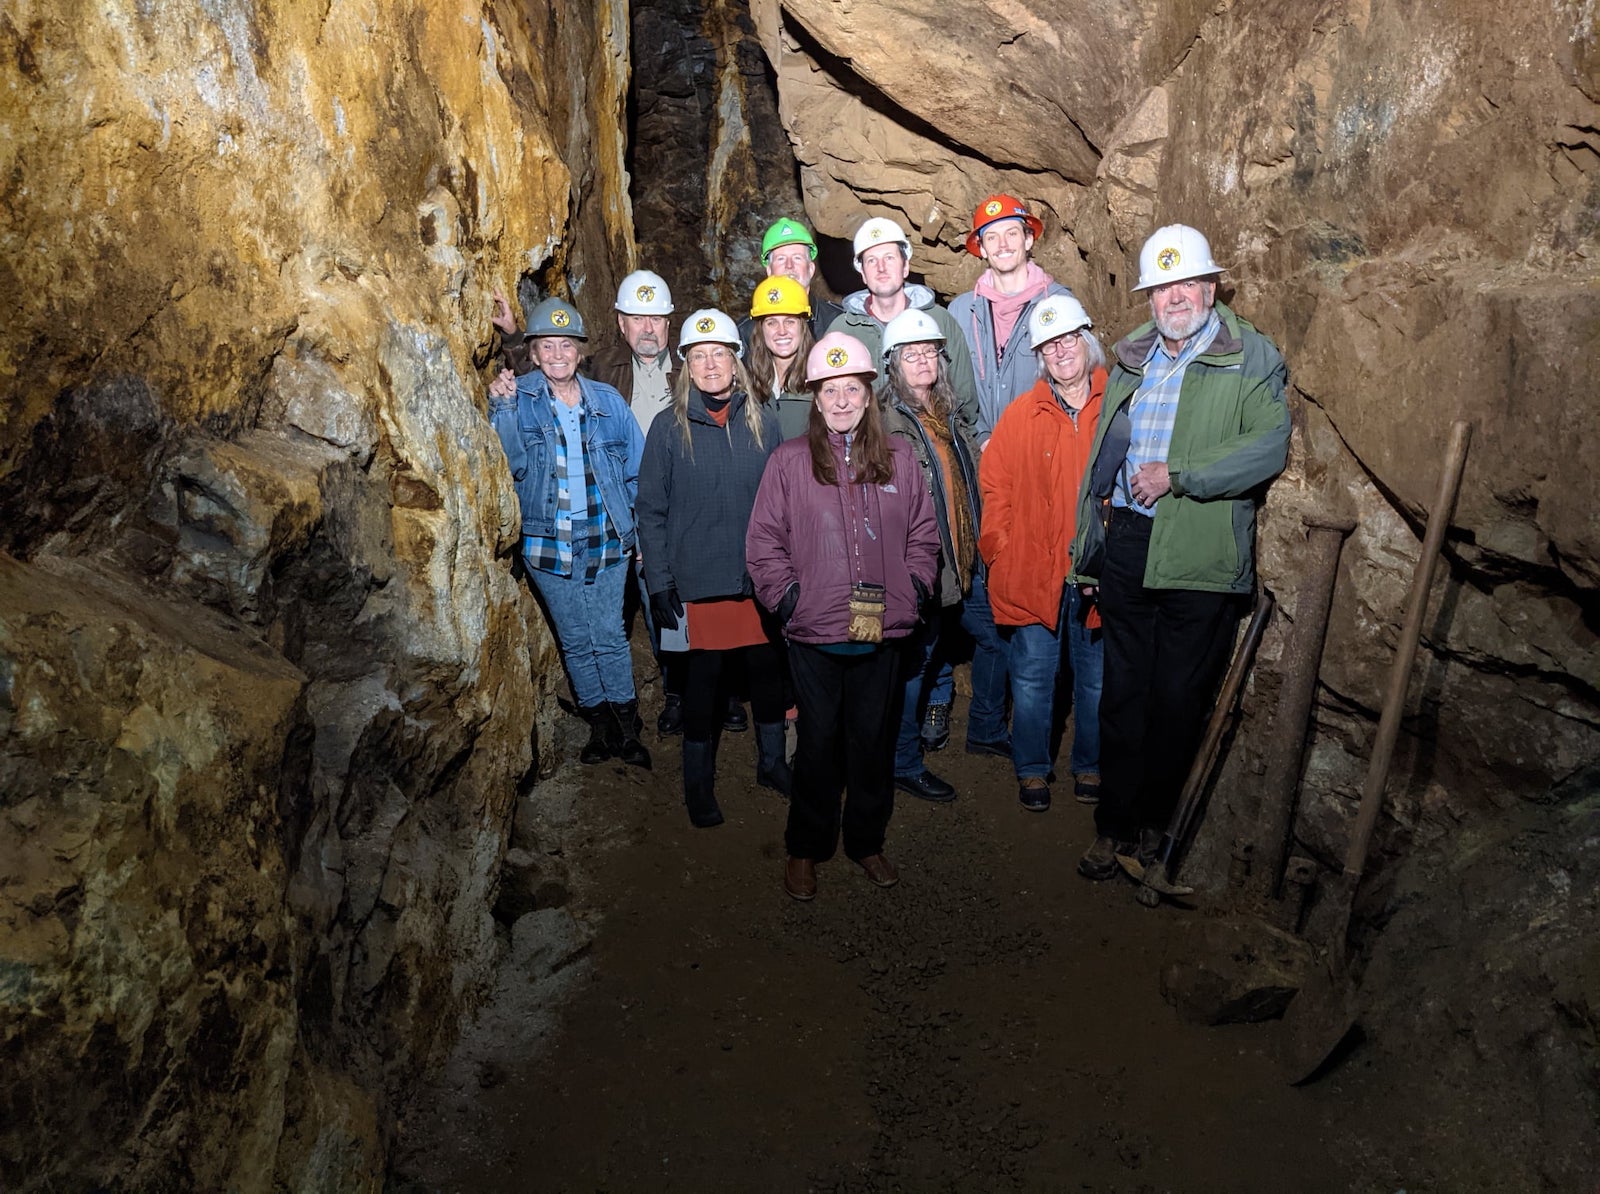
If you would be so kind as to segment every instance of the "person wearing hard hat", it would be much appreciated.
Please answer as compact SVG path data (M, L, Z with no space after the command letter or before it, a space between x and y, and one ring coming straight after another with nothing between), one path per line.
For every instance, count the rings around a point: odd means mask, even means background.
M1118 872L1117 854L1134 851L1144 863L1152 860L1202 737L1204 721L1229 658L1238 619L1255 586L1255 516L1267 486L1285 467L1290 436L1285 363L1274 343L1216 298L1220 267L1205 236L1191 226L1171 225L1158 229L1140 249L1138 291L1148 293L1152 318L1116 344L1078 516L1072 581L1097 589L1104 622L1104 684L1101 700L1101 798L1096 810L1097 839L1077 865L1082 876L1101 881Z
M801 284L789 276L772 276L763 280L754 291L749 314L754 326L748 353L749 369L763 401L769 402L777 415L783 439L788 440L806 434L812 401L806 386L805 361L814 342L810 323L811 301Z
M730 663L745 664L756 726L757 782L788 796L791 778L785 755L784 703L780 651L753 599L745 558L745 537L751 509L767 460L781 440L775 413L754 394L734 321L722 311L707 309L690 314L679 331L678 352L684 366L675 382L673 410L653 423L644 448L637 505L645 577L656 622L664 630L686 634L688 657L684 694L682 763L685 804L692 824L703 829L723 823L723 815L715 795L716 739L726 717Z
M1042 233L1042 222L1012 195L999 194L988 197L975 208L972 231L966 239L966 251L988 263L972 290L955 297L949 308L971 351L979 403L978 436L980 444L986 443L1004 409L1039 380L1035 358L1028 348L1028 322L1033 309L1046 296L1072 294L1032 260L1032 248Z
M807 295L810 310L809 323L812 342L821 336L842 311L841 306L822 295L813 293L813 283L817 275L816 261L818 250L814 237L803 223L783 217L769 226L763 237L761 252L763 263L769 276L786 277L795 281ZM739 330L747 352L755 348L755 316L740 320Z
M757 597L783 623L799 715L793 785L786 831L785 891L798 901L815 898L817 864L832 857L842 837L844 851L878 887L894 886L899 873L882 851L893 806L892 761L899 651L892 644L907 635L927 610L936 582L940 542L937 521L913 453L905 441L887 435L871 388L877 365L868 347L855 337L831 332L815 344L806 363L815 402L806 437L781 443L769 462L750 518L745 554Z
M957 418L966 428L977 428L978 403L969 348L947 310L935 304L933 292L923 285L907 281L912 249L906 234L893 220L874 216L862 224L854 236L854 262L866 287L844 298L844 312L831 323L829 330L852 335L868 345L876 360L881 349L883 328L896 316L906 309L924 310L945 333L951 383L957 398Z
M922 697L937 643L944 632L941 623L948 617L952 629L977 572L976 542L979 523L978 450L968 430L955 419L955 397L944 352L945 334L926 311L912 308L893 318L883 332L884 377L878 392L888 433L908 443L920 466L935 512L941 539L941 566L935 594L940 609L918 626L908 639L904 673L904 698L894 757L895 788L916 798L936 802L955 800L956 788L926 767L922 733ZM948 725L949 692L944 693L944 709Z
M1084 307L1069 294L1047 295L1032 308L1026 330L1036 361L1037 383L1005 409L982 457L984 517L979 549L989 567L988 588L994 619L1007 643L1012 701L1012 760L1022 808L1042 812L1050 807L1051 740L1058 675L1065 646L1072 677L1073 730L1071 765L1079 802L1094 803L1099 795L1099 711L1103 669L1100 616L1077 585L1068 583L1079 493L1097 427L1106 380L1105 357Z
M536 369L517 377L505 370L490 384L490 420L502 443L517 493L521 516L522 557L554 630L579 711L591 730L579 759L589 765L614 757L648 770L651 756L638 738L638 705L623 617L628 554L637 542L634 509L644 437L618 391L577 372L586 336L581 314L567 301L549 297L532 310L525 335Z
M623 342L595 355L590 367L593 376L617 389L628 403L643 432L647 434L655 417L672 406L671 360L668 317L674 309L671 291L662 276L648 270L637 270L624 277L618 287L615 304L616 319Z

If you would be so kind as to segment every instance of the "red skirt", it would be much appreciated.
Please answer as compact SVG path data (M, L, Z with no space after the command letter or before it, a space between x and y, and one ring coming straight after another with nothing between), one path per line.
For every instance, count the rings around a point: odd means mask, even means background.
M686 603L688 641L692 650L728 650L757 645L768 641L757 604L753 598L725 598Z

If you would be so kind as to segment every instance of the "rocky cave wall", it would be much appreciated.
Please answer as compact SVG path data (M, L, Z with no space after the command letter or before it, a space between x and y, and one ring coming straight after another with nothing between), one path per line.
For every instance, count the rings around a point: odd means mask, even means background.
M509 570L516 501L482 402L493 287L567 287L587 309L632 264L631 222L624 170L627 4L520 4L509 0L305 5L273 1L21 3L0 14L1 283L7 298L0 380L0 964L0 1185L7 1189L378 1189L397 1102L482 988L496 955L491 895L518 785L533 780L560 670L542 621Z

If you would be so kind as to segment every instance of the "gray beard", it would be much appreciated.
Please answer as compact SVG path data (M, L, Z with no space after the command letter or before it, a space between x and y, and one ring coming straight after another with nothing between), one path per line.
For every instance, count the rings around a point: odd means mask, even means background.
M1192 314L1177 319L1156 317L1155 321L1157 329L1163 337L1170 341L1179 342L1185 341L1198 332L1204 325L1210 313L1209 308L1195 310Z

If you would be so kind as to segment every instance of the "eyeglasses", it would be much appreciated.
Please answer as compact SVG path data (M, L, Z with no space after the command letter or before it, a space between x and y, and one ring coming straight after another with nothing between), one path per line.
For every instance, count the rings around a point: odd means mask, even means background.
M1070 351L1080 346L1081 333L1074 332L1047 342L1038 350L1045 355L1054 357L1066 355Z
M917 363L934 360L939 356L941 351L937 346L931 345L901 347L900 352L900 360L905 363Z
M735 354L731 349L719 346L711 348L701 348L691 349L686 358L691 363L708 363L714 361L732 359Z

